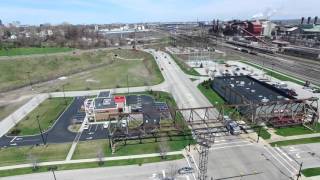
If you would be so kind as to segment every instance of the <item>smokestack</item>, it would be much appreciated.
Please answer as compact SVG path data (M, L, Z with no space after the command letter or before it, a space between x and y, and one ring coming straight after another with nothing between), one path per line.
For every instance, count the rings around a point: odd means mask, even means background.
M310 24L311 18L312 17L308 17L307 22L307 24Z
M318 20L318 16L317 15L314 19L314 24L316 25Z
M305 23L304 22L304 17L302 17L301 20L301 24Z

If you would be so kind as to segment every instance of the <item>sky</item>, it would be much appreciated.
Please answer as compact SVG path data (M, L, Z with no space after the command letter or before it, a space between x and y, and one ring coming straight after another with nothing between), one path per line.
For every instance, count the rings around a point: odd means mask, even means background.
M228 20L233 19L250 19L254 17L268 16L272 19L299 19L303 16L308 17L320 16L320 0L0 0L0 18L5 24L14 21L19 21L23 24L38 24L45 23L58 24L64 22L68 22L73 24L114 23L120 22L125 23L156 22L181 21L208 21L214 19Z

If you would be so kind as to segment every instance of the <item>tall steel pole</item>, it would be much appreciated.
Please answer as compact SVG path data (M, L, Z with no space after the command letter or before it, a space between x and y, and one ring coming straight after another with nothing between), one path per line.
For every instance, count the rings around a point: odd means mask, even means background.
M46 144L43 134L41 126L39 120L39 115L37 115L36 118L38 125L39 130L41 135L42 140L44 145L46 145Z

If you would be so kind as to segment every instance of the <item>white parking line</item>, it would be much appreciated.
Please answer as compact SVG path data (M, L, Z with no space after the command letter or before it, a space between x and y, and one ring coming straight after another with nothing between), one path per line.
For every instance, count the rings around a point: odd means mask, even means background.
M16 136L9 142L11 143L18 137Z
M165 178L166 177L165 170L162 170L163 178Z

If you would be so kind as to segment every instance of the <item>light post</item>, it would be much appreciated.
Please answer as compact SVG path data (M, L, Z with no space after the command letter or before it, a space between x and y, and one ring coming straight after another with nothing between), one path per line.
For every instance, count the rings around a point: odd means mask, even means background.
M38 126L42 140L43 144L46 145L46 144L43 134L41 126L39 120L39 115L37 115L36 118L38 125Z
M67 102L65 94L65 87L64 89L65 84L63 84L62 87L63 95L65 103L65 106L67 106Z

